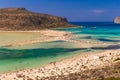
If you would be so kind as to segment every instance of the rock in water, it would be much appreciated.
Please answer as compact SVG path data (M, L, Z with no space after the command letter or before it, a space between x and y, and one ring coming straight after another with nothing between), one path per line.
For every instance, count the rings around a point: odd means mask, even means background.
M36 30L45 29L59 27L73 27L74 25L68 23L67 19L65 18L60 17L56 16L54 16L46 14L31 12L29 11L24 8L3 8L5 9L0 9L0 30Z
M120 24L120 16L119 16L115 18L114 23Z

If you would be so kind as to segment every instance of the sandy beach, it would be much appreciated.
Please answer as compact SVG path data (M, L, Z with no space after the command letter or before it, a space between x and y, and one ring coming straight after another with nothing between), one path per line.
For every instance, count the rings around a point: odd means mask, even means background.
M20 46L28 44L31 44L43 42L53 41L60 40L66 40L64 39L68 38L68 36L72 33L67 33L62 31L48 30L42 30L40 31L1 31L0 33L25 33L29 35L32 34L36 34L33 36L38 35L34 38L33 38L26 40L16 41L12 42L12 41L10 42L4 43L5 44L1 46L6 46L4 47L9 46Z
M98 46L106 46L111 45L109 43L99 42L84 41L80 40L73 40L72 38L76 36L70 32L59 31L55 30L42 30L38 31L0 31L1 34L8 33L18 34L21 33L31 35L32 33L34 38L32 38L24 40L24 37L19 36L22 38L23 38L23 40L9 41L5 42L0 46L4 47L19 46L30 44L33 44L43 42L47 42L61 40L71 42L77 43L78 44L83 46L81 47L85 47Z

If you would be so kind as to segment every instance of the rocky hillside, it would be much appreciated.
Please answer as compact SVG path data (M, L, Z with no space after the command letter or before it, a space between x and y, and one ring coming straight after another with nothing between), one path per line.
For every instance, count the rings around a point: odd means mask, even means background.
M114 23L120 24L120 16L119 16L115 18Z
M0 9L0 30L36 30L49 28L60 27L70 27L75 26L70 24L69 24L66 18L58 17L59 16L54 16L46 14L37 13L29 11L24 8L3 8L5 9Z

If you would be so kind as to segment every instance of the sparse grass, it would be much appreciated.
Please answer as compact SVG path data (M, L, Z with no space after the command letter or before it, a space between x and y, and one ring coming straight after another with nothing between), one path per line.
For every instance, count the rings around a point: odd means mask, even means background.
M120 80L120 78L110 77L112 78L106 78L103 80Z

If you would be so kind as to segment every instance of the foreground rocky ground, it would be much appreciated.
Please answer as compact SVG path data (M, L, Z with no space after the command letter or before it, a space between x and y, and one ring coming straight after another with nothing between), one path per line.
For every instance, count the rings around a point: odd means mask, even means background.
M41 79L39 80L120 80L120 59L118 59L115 61L116 62L112 64L104 67L102 68L95 69L91 69L80 72L72 73L66 76L64 75L52 76L48 77L44 77Z

